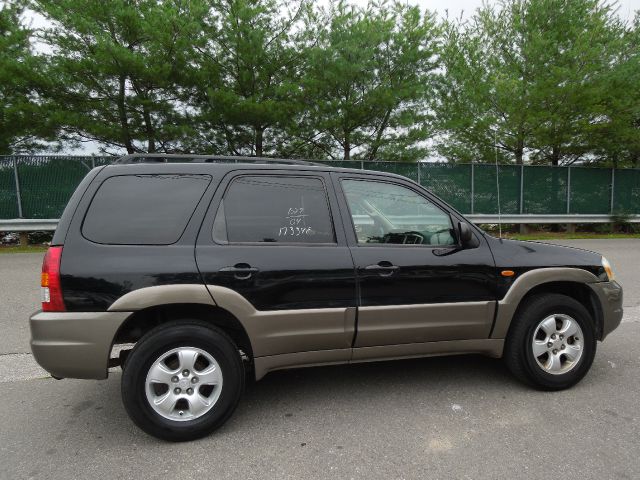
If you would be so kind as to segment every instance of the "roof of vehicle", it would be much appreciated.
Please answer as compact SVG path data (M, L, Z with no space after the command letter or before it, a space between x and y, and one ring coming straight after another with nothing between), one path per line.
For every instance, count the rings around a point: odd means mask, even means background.
M303 160L260 157L211 155L183 154L169 154L143 153L125 155L114 162L111 166L132 165L139 165L143 164L160 166L165 165L188 164L210 164L212 168L230 170L238 168L290 170L301 170L317 169L323 171L331 171L347 173L372 174L407 179L404 176L388 172L340 167L336 167L318 162Z

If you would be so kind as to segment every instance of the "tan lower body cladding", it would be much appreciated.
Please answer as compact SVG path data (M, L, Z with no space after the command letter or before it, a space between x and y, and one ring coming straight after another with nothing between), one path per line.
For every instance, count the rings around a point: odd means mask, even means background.
M254 356L259 357L302 352L317 352L323 350L340 350L350 348L354 339L356 324L356 307L266 311L258 310L239 293L224 287L207 285L216 304L235 315L241 322L251 340ZM358 308L356 348L386 345L419 344L450 340L463 340L488 338L495 312L496 301L408 305L370 306Z
M358 323L358 338L363 333L364 343L359 340L352 350L351 345L355 331L356 308L313 309L284 311L258 311L245 298L234 291L223 287L207 285L216 303L240 318L252 342L256 379L262 378L267 372L280 369L391 359L470 353L480 353L495 357L502 356L503 340L481 339L468 339L488 336L495 310L495 302L472 302L465 304L451 304L369 307L361 308Z

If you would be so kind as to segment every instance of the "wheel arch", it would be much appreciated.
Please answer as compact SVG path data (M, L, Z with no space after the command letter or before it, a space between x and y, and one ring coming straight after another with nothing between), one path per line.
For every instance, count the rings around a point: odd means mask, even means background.
M224 308L208 303L165 303L151 306L135 311L125 320L117 331L112 342L112 352L114 345L136 343L143 335L156 326L178 320L200 320L225 331L249 359L253 359L253 348L249 337L244 327L237 317Z
M596 337L601 339L603 328L603 312L600 301L588 284L596 282L598 278L588 271L576 268L544 268L527 272L517 279L502 300L498 302L498 308L491 338L506 338L512 321L526 301L533 296L544 293L559 293L575 299L585 306L594 319L596 330Z
M602 308L599 300L593 290L583 283L566 281L558 281L556 282L549 282L538 285L527 292L518 305L514 313L514 317L518 315L521 309L529 299L535 296L547 293L552 293L564 295L574 299L582 304L589 312L593 320L596 331L596 338L600 339L602 335L603 325L603 317Z

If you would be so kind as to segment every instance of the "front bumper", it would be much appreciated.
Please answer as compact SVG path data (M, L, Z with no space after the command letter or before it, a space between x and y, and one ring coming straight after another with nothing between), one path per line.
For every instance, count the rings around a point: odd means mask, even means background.
M55 378L103 379L107 377L109 356L111 352L112 344L118 330L131 312L38 312L30 317L31 341L31 349L37 362Z
M621 285L614 281L610 282L601 282L589 284L599 300L602 311L602 330L600 340L602 340L620 325L623 315L623 291Z

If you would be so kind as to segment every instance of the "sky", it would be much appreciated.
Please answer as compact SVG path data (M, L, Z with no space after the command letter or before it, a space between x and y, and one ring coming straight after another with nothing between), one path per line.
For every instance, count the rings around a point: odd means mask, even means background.
M456 18L462 14L467 17L483 4L483 0L405 0L407 4L417 5L424 9L428 9L436 12L440 16L446 16L447 10L450 18ZM619 0L617 4L619 8L618 13L623 20L632 20L636 10L640 10L640 0ZM350 0L350 3L362 5L366 5L369 0ZM499 3L496 1L489 1L486 3Z
M470 15L486 1L490 4L499 2L495 0L403 0L408 4L420 6L423 9L428 9L436 12L439 16L443 17L447 15L451 18L456 18L462 15L466 18ZM640 10L640 0L618 0L616 3L618 7L618 14L625 20L633 20L635 10ZM34 27L39 27L47 24L42 17L33 15L32 18L27 18L27 21L31 20ZM370 1L368 0L349 0L350 3L364 6ZM329 0L316 0L320 3L327 3Z

